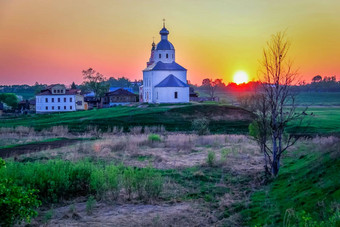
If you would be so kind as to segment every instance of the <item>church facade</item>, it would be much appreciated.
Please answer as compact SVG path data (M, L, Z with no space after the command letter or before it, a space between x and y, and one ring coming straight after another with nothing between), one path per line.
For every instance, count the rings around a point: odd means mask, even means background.
M141 94L140 99L141 102L154 103L184 103L189 102L189 87L187 83L187 70L175 62L175 49L171 42L168 41L169 32L163 23L163 27L160 32L161 40L156 46L154 42L152 44L151 55L146 67L143 71L143 85L140 89Z

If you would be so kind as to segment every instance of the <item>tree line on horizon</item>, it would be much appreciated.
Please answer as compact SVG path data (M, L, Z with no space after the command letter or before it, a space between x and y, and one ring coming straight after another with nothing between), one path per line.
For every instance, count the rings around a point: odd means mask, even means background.
M216 92L253 92L259 89L261 85L261 81L250 81L247 83L237 84L233 82L229 82L228 84L225 84L222 79L214 79L204 78L200 86L198 85L189 85L195 88L204 91L211 97L215 97ZM310 83L303 81L295 85L290 85L294 91L299 92L340 92L340 81L336 81L336 76L327 76L323 77L320 75L316 75L318 76L313 77Z

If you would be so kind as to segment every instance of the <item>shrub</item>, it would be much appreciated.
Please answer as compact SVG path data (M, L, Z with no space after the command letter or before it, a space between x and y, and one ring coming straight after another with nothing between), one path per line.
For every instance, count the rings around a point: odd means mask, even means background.
M209 128L209 120L205 118L200 118L202 119L195 119L192 123L192 129L199 135L206 135L210 133Z
M161 140L160 136L157 134L151 134L148 136L148 140L152 142L160 142Z
M137 198L147 200L157 198L162 190L162 178L160 174L152 168L136 168L103 164L95 164L86 160L73 163L68 161L57 160L58 161L24 163L12 162L8 163L8 168L0 170L0 179L11 177L16 184L30 188L34 188L39 189L38 195L41 200L46 203L57 202L63 199L71 199L78 196L84 196L94 194L102 199L109 199L116 200L121 191L125 193L131 198Z
M124 170L124 187L126 190L130 200L134 195L140 199L148 200L157 198L161 192L163 183L161 175L153 169L149 167L140 169L134 169L129 167Z
M33 190L27 190L14 184L10 179L5 178L1 177L0 180L0 226L9 226L17 223L21 223L23 221L30 222L31 218L37 215L37 213L34 209L38 207L42 203L37 199L36 190L32 189ZM5 166L5 162L0 158L0 169Z
M215 161L216 157L214 152L213 151L209 151L208 154L207 159L207 163L209 166L213 166L215 163Z
M119 167L118 167L111 165L109 166L95 169L92 173L90 183L92 191L96 193L98 197L106 197L106 199L110 199L105 195L109 194L111 199L116 199L118 196L120 190L119 177L120 173L119 171Z
M221 150L221 160L222 162L226 161L228 154L232 151L229 149L225 148Z

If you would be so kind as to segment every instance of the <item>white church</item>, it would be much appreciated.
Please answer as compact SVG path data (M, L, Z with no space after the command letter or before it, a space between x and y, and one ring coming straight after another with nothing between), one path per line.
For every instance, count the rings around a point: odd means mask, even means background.
M140 101L150 103L185 103L189 102L189 87L187 83L187 70L175 62L175 50L173 45L168 40L169 31L165 28L165 24L163 22L163 27L160 32L161 38L160 42L156 45L152 42L151 57L147 63L147 67L143 71L143 86L140 87Z

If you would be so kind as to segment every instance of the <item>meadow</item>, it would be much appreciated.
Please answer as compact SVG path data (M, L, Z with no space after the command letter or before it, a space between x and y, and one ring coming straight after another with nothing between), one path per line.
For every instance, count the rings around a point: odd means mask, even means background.
M263 157L256 142L248 134L248 126L254 117L251 113L241 108L219 103L191 104L181 105L141 105L59 114L23 116L16 118L1 118L0 123L0 153L6 162L6 168L0 168L0 179L11 179L12 184L27 189L36 189L34 193L42 203L36 208L38 215L31 222L32 226L45 225L58 225L101 226L109 224L113 226L166 226L170 224L174 226L338 226L340 222L340 183L338 179L340 168L340 107L335 105L325 106L318 105L310 107L306 110L306 123L304 128L297 128L295 124L290 125L288 131L306 134L283 155L279 176L273 179L265 178L263 168ZM297 111L305 110L302 105Z
M275 226L284 223L315 223L316 227L324 223L328 227L340 220L339 212L340 186L338 179L340 154L339 137L321 137L300 140L284 157L282 164L282 170L277 179L264 184L262 156L255 141L244 135L229 135L225 134L205 135L173 133L168 132L145 134L135 130L135 133L103 133L95 140L81 140L76 143L58 148L46 149L6 159L7 167L0 170L0 178L11 178L16 185L40 190L36 193L42 202L38 217L32 221L32 225L71 225L91 223L97 226L109 223L118 226L163 226L171 223L175 226L199 225L204 226L247 226L264 225Z

